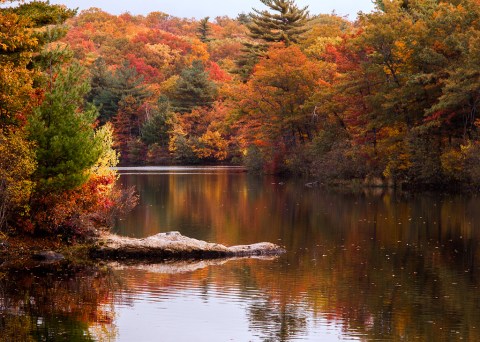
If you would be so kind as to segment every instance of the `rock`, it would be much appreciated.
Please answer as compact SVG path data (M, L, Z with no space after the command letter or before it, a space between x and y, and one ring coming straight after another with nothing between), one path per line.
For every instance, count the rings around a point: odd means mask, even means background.
M122 237L113 234L102 237L91 251L91 257L109 259L208 259L234 257L259 256L279 255L285 252L283 248L277 245L271 243L265 242L248 245L242 245L229 247L219 244L211 243L183 236L178 232L168 232L141 239Z
M33 259L41 261L51 262L56 261L63 260L64 258L64 256L62 254L51 251L44 251L37 253L33 254Z

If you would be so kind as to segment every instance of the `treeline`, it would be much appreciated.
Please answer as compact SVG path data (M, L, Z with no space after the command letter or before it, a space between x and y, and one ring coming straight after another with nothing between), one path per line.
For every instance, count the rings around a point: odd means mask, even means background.
M109 168L116 165L118 156L113 147L113 132L111 124L97 125L98 109L84 100L90 91L86 69L73 59L71 50L59 40L68 32L64 22L77 13L64 7L43 2L33 2L0 9L0 232L23 232L59 235L66 239L73 239L97 233L99 229L109 227L118 213L131 207L136 200L131 191L121 191L115 187L117 175Z
M480 3L476 0L446 1L421 0L413 1L376 1L376 8L371 14L360 14L355 23L335 15L314 15L288 0L262 0L264 10L255 10L234 20L224 17L200 20L175 18L159 11L143 16L122 15L114 16L97 9L90 9L69 20L70 30L63 41L70 45L75 55L90 71L92 88L86 98L100 108L100 123L112 122L118 148L123 165L183 163L243 163L253 170L271 173L308 173L326 181L375 179L384 183L437 185L480 182L477 107L480 97L479 71Z
M358 180L382 183L437 186L480 183L480 167L477 108L480 97L480 2L476 0L441 1L437 0L378 0L372 13L359 15L355 23L335 15L313 15L290 0L261 0L262 9L230 18L180 19L158 11L142 17L126 14L115 16L94 8L78 14L64 7L36 1L0 10L0 226L14 223L28 230L53 230L57 227L76 227L81 222L106 221L127 196L114 189L115 175L109 168L120 158L121 165L224 163L245 164L250 170L269 173L310 174L325 182Z

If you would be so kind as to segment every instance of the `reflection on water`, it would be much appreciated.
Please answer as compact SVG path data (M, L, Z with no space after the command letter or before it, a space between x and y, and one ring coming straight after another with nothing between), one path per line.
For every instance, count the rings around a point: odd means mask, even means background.
M117 229L120 234L140 237L171 230L178 230L188 236L231 245L266 241L277 242L285 246L289 252L279 258L267 260L247 259L153 265L118 265L79 267L67 266L40 266L0 272L0 336L15 336L17 341L34 340L191 341L305 341L369 340L480 341L479 245L480 201L476 196L457 196L433 194L397 195L380 191L350 194L307 188L300 182L251 177L239 170L184 174L165 169L121 176L120 180L125 186L136 185L141 195L141 204L127 219L118 222Z
M67 263L52 265L39 263L30 265L26 264L19 268L12 267L0 273L0 341L82 341L115 340L116 332L114 323L113 296L114 291L120 288L118 282L110 271L102 270L97 267L85 267L73 266Z

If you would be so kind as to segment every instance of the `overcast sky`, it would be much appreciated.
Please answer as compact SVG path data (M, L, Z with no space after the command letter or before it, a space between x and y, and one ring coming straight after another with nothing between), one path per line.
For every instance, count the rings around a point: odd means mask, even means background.
M70 8L78 8L81 10L93 7L98 7L109 13L116 14L127 12L134 14L146 14L153 11L159 11L180 17L189 17L202 18L208 16L213 18L217 16L227 15L233 18L242 12L247 13L251 11L252 7L259 9L265 9L264 5L258 0L136 0L109 0L105 1L91 0L51 0L52 5L59 3L67 5ZM371 0L297 0L296 3L300 6L309 6L310 14L330 13L334 10L339 15L348 15L351 20L355 20L356 16L359 11L368 12L372 10L373 6Z

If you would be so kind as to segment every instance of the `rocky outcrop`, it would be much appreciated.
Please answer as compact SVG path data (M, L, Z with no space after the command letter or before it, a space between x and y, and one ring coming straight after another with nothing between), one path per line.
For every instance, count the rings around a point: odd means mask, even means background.
M211 259L233 257L262 256L280 255L286 251L283 248L272 243L265 242L248 245L241 245L228 247L220 244L212 243L207 242L183 236L178 232L168 232L141 239L122 237L115 235L108 235L101 237L96 245L91 249L91 256L95 258L108 259Z

